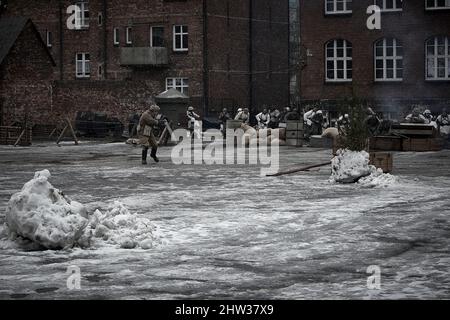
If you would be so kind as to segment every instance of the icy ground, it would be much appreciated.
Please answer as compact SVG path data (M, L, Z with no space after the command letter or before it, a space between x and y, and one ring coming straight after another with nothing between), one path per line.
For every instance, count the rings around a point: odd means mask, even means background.
M258 166L175 166L170 161L170 148L161 149L162 162L158 165L140 166L140 149L121 144L84 144L77 146L66 145L62 147L45 145L28 148L0 147L0 224L4 221L5 207L12 194L19 190L38 170L51 169L53 184L74 200L86 205L89 210L104 209L119 199L130 211L146 215L158 229L160 242L149 250L126 250L108 246L88 250L74 249L70 251L26 251L15 249L0 249L0 299L83 299L104 298L133 299L202 299L206 298L293 299L345 298L368 299L391 298L450 298L450 151L434 153L404 153L395 155L395 173L400 179L399 183L386 188L366 188L356 185L330 185L330 168L276 178L261 178ZM330 151L308 149L282 148L281 165L322 163L330 159ZM366 269L372 265L381 266L381 291L368 290ZM81 290L69 291L66 286L68 266L78 266L81 271Z

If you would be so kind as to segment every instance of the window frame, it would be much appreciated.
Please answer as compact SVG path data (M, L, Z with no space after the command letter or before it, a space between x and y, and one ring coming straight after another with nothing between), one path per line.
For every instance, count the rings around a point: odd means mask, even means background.
M338 0L325 0L324 3L325 16L326 15L339 15L352 14L353 12L352 8L351 10L348 10L347 8L348 2L352 3L352 0L342 0L344 5L344 10L338 11L337 8L337 1L340 1ZM329 2L332 2L333 4L333 11L328 11L328 6L327 6Z
M427 39L425 42L425 81L433 82L436 81L450 81L450 36L438 35ZM429 58L428 51L428 46L429 41L433 41L434 52L433 56L434 64L434 77L430 78L428 75L428 62ZM446 72L446 76L442 78L438 77L438 59L444 59L445 64L444 69ZM438 46L437 39L440 37L444 37L445 41L444 42L444 55L437 55L438 50Z
M186 95L190 94L189 93L189 78L185 77L167 77L166 80L166 91L172 88L176 89L177 90ZM181 85L179 86L175 85L177 80L181 80ZM170 86L169 87L169 82L170 80L173 81L174 85ZM180 88L181 90L177 89Z
M165 47L166 46L164 34L165 34L165 27L161 25L157 25L153 26L150 26L150 45L151 47L155 47L153 41L153 29L156 28L162 28L163 30L163 46L161 47Z
M114 46L119 46L120 44L120 29L118 27L114 27L113 30L113 42Z
M446 0L446 1L449 2L448 6L442 7L437 6L438 2L438 0L434 0L434 5L433 7L429 7L428 4L428 0L425 0L425 10L427 11L444 10L450 10L450 0Z
M88 52L80 52L76 54L75 64L76 68L76 77L77 79L81 79L90 78L91 76L91 66L90 53ZM81 62L82 69L81 71L83 72L79 72L78 62ZM78 59L78 55L82 55L82 59L80 60ZM86 55L88 55L90 59L86 59ZM88 66L89 72L86 72L87 70L86 66Z
M404 63L403 65L404 59L404 51L402 56L397 55L397 50L401 47L403 52L403 47L402 42L395 38L386 38L382 38L375 41L373 46L374 50L374 82L404 82ZM387 78L387 61L392 59L393 63L393 70L394 78ZM377 64L377 60L381 60L383 63L383 78L377 78ZM387 40L393 40L393 56L387 56ZM379 57L377 55L377 45L381 40L383 43L383 55ZM398 73L399 69L397 66L398 60L402 60L402 77L398 77Z
M188 52L189 50L189 30L188 25L173 25L173 51L176 52ZM176 42L177 36L181 37L180 41L181 47L179 48L176 47ZM186 34L187 38L187 43L185 48L183 38ZM177 27L181 27L181 32L179 33L175 32ZM187 27L187 31L185 32L183 32L183 28Z
M133 44L132 37L132 27L126 27L125 32L125 41L127 45L131 45Z
M78 1L74 3L80 10L76 12L75 19L75 30L79 30L88 29L90 25L90 19L89 2L85 1ZM88 17L86 17L86 12L88 15Z
M48 30L46 30L46 45L48 48L52 48L53 46L53 36L52 31Z
M325 50L324 54L325 58L325 83L349 83L353 81L353 44L349 41L345 39L331 39L325 43L324 50ZM343 70L344 74L344 79L338 79L337 74L338 71L337 64L338 61L344 61L344 66ZM344 57L337 57L337 41L340 40L344 41L343 49L344 53ZM334 78L329 80L328 75L328 61L333 61L333 66ZM333 42L333 57L331 58L328 57L328 52L327 47L330 42ZM351 46L352 52L352 56L349 58L347 55L347 49L349 49L348 44L352 45ZM347 73L351 70L352 71L352 75L351 79L347 78ZM352 61L352 68L348 68L348 61Z
M381 10L381 12L402 12L403 10L403 5L401 8L397 8L396 9L397 4L396 0L392 0L395 7L396 8L389 9L386 8L386 2L389 0L378 0L383 2L383 6L379 6ZM378 5L377 2L379 1L375 0L374 0L374 4L377 5Z

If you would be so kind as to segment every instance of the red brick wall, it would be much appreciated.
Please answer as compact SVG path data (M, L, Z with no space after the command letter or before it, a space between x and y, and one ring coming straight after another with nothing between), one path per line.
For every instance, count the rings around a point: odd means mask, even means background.
M44 47L37 37L31 24L32 23L28 23L0 67L0 97L1 101L2 125L10 125L17 121L22 122L26 120L30 122L36 122L45 121L54 108L51 92L51 83L54 67Z
M69 16L66 12L67 7L76 1L62 0L60 9L59 0L46 0L38 1L16 0L9 3L6 14L31 17L44 38L47 29L53 33L53 45L50 49L57 64L54 83L51 92L53 114L74 115L76 111L102 111L126 119L128 112L141 110L143 102L165 90L166 77L189 77L189 94L196 109L202 110L204 92L203 17L203 0L170 1L164 0L108 0L105 15L104 0L89 0L90 24L88 30L67 30L66 21ZM288 100L288 77L287 0L246 0L242 1L207 0L208 16L207 34L209 110L213 116L223 107L250 106L250 64L249 60L250 40L249 17L250 2L253 2L254 17L253 38L253 107L258 110L265 104L285 105ZM150 46L150 26L164 26L170 64L165 68L132 68L119 65L120 47L125 46L125 29L128 25L132 27L133 46ZM189 53L177 53L172 50L172 28L174 24L186 24L189 29ZM84 52L90 54L91 79L75 79L75 55ZM113 42L113 28L120 28L120 46L115 46ZM106 66L106 75L98 76L98 66ZM98 14L103 15L103 25L98 25ZM60 14L62 14L62 34L60 34ZM60 55L61 37L63 48L62 61ZM272 65L269 64L268 56L272 56Z
M408 100L428 100L437 99L450 100L450 82L425 82L425 59L424 54L425 40L431 36L438 35L445 35L450 36L450 10L426 12L424 8L424 1L420 0L412 1L403 1L403 12L387 13L382 13L382 30L369 31L366 26L367 15L365 9L374 2L370 0L353 1L353 14L346 16L324 16L324 1L312 0L303 0L301 4L301 44L308 49L313 56L307 57L307 67L302 71L301 84L301 94L303 100L332 99L337 99L354 95L364 98L387 100L403 99ZM374 68L373 45L375 41L384 37L394 37L402 41L404 50L404 70L403 83L374 83ZM325 83L324 45L327 41L338 38L345 39L353 43L353 82L348 84L335 84Z

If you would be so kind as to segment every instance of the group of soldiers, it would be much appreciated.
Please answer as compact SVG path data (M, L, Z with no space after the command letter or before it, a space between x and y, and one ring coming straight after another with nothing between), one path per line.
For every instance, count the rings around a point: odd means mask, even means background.
M283 108L281 112L277 107L264 107L262 112L258 113L255 117L257 129L265 129L269 128L274 129L281 127L281 128L285 127L286 121L289 120L300 120L300 115L296 107L292 108L288 107ZM227 108L224 108L219 116L219 120L221 124L222 131L225 132L227 120L238 120L245 124L250 124L251 120L250 112L248 108L238 108L235 116L233 117L230 113Z
M157 156L158 145L156 127L160 130L166 126L168 120L162 115L159 107L154 104L150 104L148 109L142 114L139 120L137 128L137 132L139 136L139 142L142 146L142 164L147 164L147 159L148 151L151 149L150 157L156 162L160 162ZM286 127L286 122L290 120L297 121L301 121L301 116L297 107L286 107L281 111L275 107L265 108L255 116L257 129L265 129L269 128L273 129ZM435 125L438 129L447 134L450 128L450 116L445 108L440 115L434 116L428 108L423 113L418 106L413 106L411 113L407 115L403 122L421 124L430 124ZM323 131L327 126L327 119L323 111L319 107L315 106L303 114L305 129L305 138L307 141L311 135L321 135ZM367 107L364 122L370 136L374 136L389 131L392 121L382 119L371 107ZM228 120L238 120L245 124L250 124L251 120L250 112L248 108L238 108L236 114L233 118L225 107L219 115L219 120L221 123L221 130L225 134ZM194 107L189 106L186 112L188 127L190 135L194 139L194 132L200 117L195 111ZM337 120L337 128L340 134L344 136L349 127L351 119L348 114L341 114Z

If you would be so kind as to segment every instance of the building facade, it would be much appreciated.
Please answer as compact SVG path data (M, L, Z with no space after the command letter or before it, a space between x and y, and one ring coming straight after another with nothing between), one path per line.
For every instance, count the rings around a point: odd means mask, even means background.
M355 97L373 100L376 106L393 117L400 116L413 104L421 104L429 106L437 112L443 107L450 107L450 1L430 0L410 0L406 1L394 0L303 0L300 7L301 41L304 65L302 70L300 90L304 105L319 101L333 109L336 102L344 98ZM375 3L381 8L381 28L371 30L367 23L373 12L367 13L369 7Z
M243 1L223 0L132 0L128 1L110 0L53 0L39 1L9 0L2 16L25 16L33 21L52 54L57 66L52 87L52 96L54 107L50 116L55 119L68 114L73 117L79 111L104 112L125 122L130 113L142 110L144 104L153 97L170 88L175 88L190 97L191 102L202 114L215 116L223 106L233 110L240 106L246 106L256 111L267 105L287 105L289 101L289 11L288 0L247 0Z

